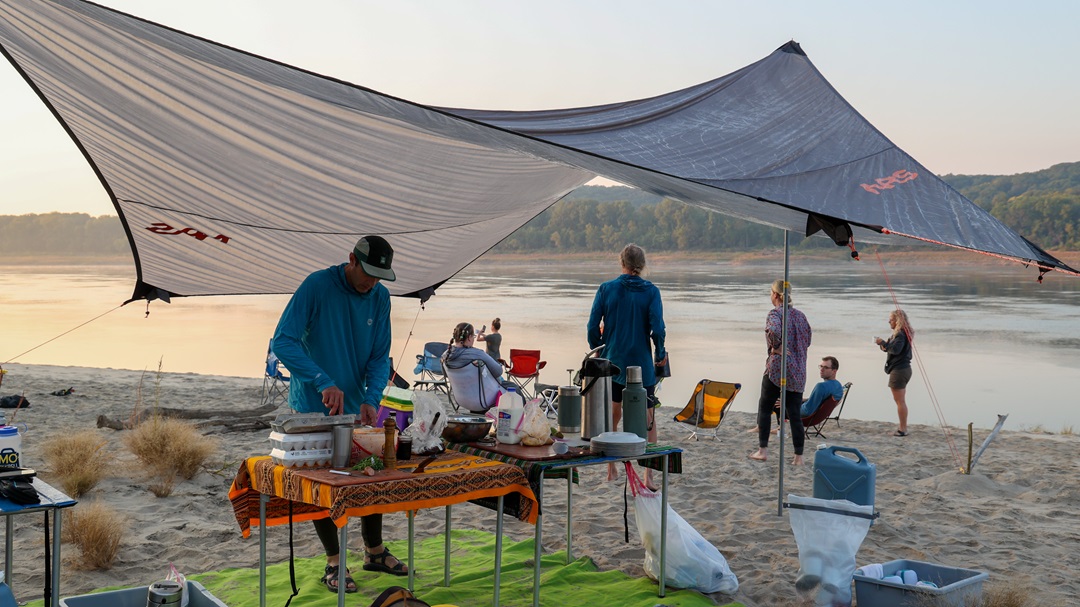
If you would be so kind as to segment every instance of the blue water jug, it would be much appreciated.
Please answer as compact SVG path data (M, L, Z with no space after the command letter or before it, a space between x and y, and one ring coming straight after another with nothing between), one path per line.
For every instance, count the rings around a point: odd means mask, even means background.
M815 454L814 465L813 498L836 500L847 500L859 505L874 505L876 474L876 466L868 461L866 457L856 449L842 446L831 446L818 449ZM848 455L840 455L837 453L852 454L854 459Z

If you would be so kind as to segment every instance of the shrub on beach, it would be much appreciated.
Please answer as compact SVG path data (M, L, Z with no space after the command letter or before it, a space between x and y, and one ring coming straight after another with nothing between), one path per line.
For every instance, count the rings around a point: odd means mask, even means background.
M212 439L201 434L193 424L180 420L157 415L152 415L125 435L124 441L130 450L156 480L149 488L159 497L169 496L178 477L189 481L197 474L206 460L216 451L217 445Z
M44 459L52 473L56 475L60 485L68 495L77 498L83 496L94 487L108 474L113 455L106 447L107 441L95 430L85 430L71 435L61 435L50 439L44 450Z
M79 549L79 555L74 564L83 568L93 570L103 570L110 569L119 551L125 528L125 522L123 517L100 502L92 502L64 511L63 515L66 520L62 528L61 541L72 543Z

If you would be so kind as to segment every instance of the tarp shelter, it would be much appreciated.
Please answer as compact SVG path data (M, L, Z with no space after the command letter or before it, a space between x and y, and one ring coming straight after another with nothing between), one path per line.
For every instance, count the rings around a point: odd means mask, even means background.
M550 111L502 112L427 107L257 56L80 0L0 0L0 49L62 123L106 187L131 241L138 281L132 298L225 294L290 293L311 270L342 262L358 235L381 233L395 246L398 281L387 285L394 295L426 295L558 199L598 175L714 211L799 233L821 228L841 244L852 234L858 243L935 243L982 252L1073 274L1073 270L999 222L921 166L862 118L827 82L793 41L760 61L721 78L654 98L594 107Z

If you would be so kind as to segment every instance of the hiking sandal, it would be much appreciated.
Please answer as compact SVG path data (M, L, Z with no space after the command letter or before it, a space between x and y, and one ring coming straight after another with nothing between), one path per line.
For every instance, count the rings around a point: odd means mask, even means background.
M365 550L366 557L363 569L369 571L374 571L388 573L397 576L403 576L408 575L408 569L399 559L393 568L386 564L387 557L393 556L388 549L384 548L383 552L378 554L373 554Z
M324 575L321 581L331 593L338 593L338 582L339 566L327 565L324 571ZM346 569L345 583L346 581L345 593L356 593L358 588L350 574L349 570Z

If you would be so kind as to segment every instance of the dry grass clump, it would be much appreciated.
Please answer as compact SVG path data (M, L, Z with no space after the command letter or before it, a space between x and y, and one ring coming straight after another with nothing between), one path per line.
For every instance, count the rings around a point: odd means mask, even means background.
M158 498L170 495L178 478L188 480L193 479L205 462L218 449L214 440L199 433L198 429L191 423L158 415L152 415L125 435L124 441L131 451L150 473L155 480L149 488Z
M114 456L106 447L107 441L95 430L85 430L69 435L63 435L50 439L44 450L44 459L49 468L56 476L65 493L76 498L83 496L94 487L107 475Z
M97 570L105 570L110 569L118 553L124 533L124 518L101 503L93 502L88 504L77 506L62 513L66 520L63 525L61 537L62 541L72 543L79 549L79 555L74 564L84 569Z
M1023 584L1009 583L992 583L984 584L980 595L967 597L959 604L963 607L1034 607L1041 604L1037 594L1032 588ZM936 597L921 593L917 598L916 604L920 607L937 607L947 604L955 604L944 600L945 597Z

